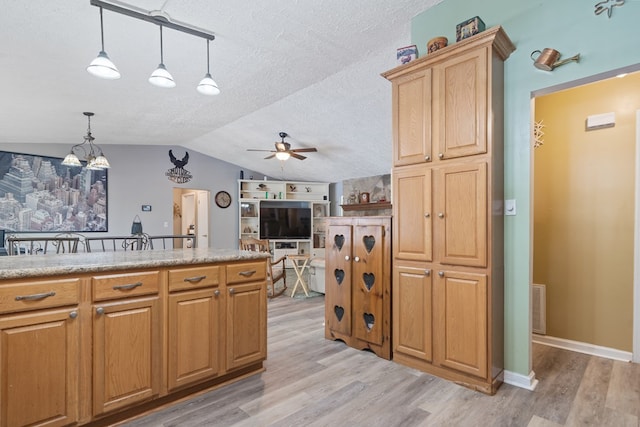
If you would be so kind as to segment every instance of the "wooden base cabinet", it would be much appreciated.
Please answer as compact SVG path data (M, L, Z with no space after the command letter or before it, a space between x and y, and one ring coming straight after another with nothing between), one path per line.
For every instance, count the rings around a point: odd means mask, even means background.
M0 394L2 401L0 409L0 426L4 427L33 425L44 426L62 426L72 424L78 420L79 330L79 321L77 317L77 307L62 309L48 310L0 318L0 359L2 363Z
M46 276L39 277L37 271L31 279L0 279L0 427L90 425L112 425L141 412L203 390L263 371L266 354L266 258L241 255L234 251L228 256L232 261L223 261L219 252L207 256L215 260L205 264L177 266L172 256L167 254L166 267L140 268L125 267L109 273L84 271L76 275ZM143 255L142 263L150 263Z
M503 203L503 63L515 48L501 27L495 27L383 74L392 83L393 137L393 278L393 360L493 395L501 383L503 374L503 224L501 207Z
M387 217L332 217L327 219L326 249L325 256L326 269L325 290L325 338L330 339L340 339L350 346L360 349L369 349L379 356L387 359L391 358L391 273L390 268L391 250L391 219Z

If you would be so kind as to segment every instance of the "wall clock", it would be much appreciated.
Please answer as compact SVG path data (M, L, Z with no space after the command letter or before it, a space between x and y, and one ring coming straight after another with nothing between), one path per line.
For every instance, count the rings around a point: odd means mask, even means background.
M231 202L231 197L229 193L225 191L219 191L215 196L215 201L217 205L221 208L226 208L230 206Z

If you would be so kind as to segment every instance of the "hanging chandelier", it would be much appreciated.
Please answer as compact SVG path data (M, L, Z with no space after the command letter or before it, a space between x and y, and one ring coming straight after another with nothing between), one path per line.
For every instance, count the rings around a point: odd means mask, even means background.
M88 123L87 133L84 137L83 142L72 146L70 153L66 156L62 162L63 165L74 167L81 167L82 164L76 152L82 151L82 157L86 162L86 168L90 170L98 170L110 168L110 165L107 159L104 155L101 148L93 142L95 139L92 135L90 125L90 120L94 113L92 112L84 112L83 114L87 117Z
M90 0L90 4L100 8L101 50L98 55L87 68L88 72L98 77L108 79L115 79L120 78L120 73L115 65L109 58L104 49L104 37L102 11L104 9L155 24L160 26L160 63L149 79L150 83L158 87L171 88L177 86L175 81L164 65L162 31L163 27L169 28L202 38L207 39L207 72L196 88L198 92L207 95L216 95L221 92L217 84L212 78L209 67L210 63L209 56L209 41L216 39L213 34L197 28L174 20L163 10L155 10L145 13L125 7L123 3L114 4L108 1L98 0Z

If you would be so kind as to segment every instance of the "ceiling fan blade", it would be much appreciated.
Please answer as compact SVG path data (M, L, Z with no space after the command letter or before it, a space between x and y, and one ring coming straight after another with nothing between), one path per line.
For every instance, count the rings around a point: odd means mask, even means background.
M275 157L275 154L272 154L268 156L263 159L270 159Z
M302 160L306 159L306 156L304 156L297 154L294 152L290 151L289 153L291 157L293 157L297 159Z
M317 152L317 149L315 148L300 148L296 149L290 150L292 152Z
M276 152L273 150L256 149L247 149L247 151L265 152Z

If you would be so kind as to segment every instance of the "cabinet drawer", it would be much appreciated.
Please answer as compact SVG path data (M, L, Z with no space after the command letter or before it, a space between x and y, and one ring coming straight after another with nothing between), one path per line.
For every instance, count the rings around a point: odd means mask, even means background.
M219 284L219 266L210 266L206 267L187 268L172 270L169 271L169 291L171 292L175 291L218 286Z
M159 271L153 271L149 272L131 273L100 276L92 277L93 297L94 301L122 298L134 296L153 294L158 293L159 287Z
M258 261L254 262L251 262L227 265L227 283L229 284L263 280L266 278L266 262L262 261Z
M5 285L0 287L0 313L14 312L19 311L31 310L77 304L79 301L80 279L74 278L69 279L36 281Z

